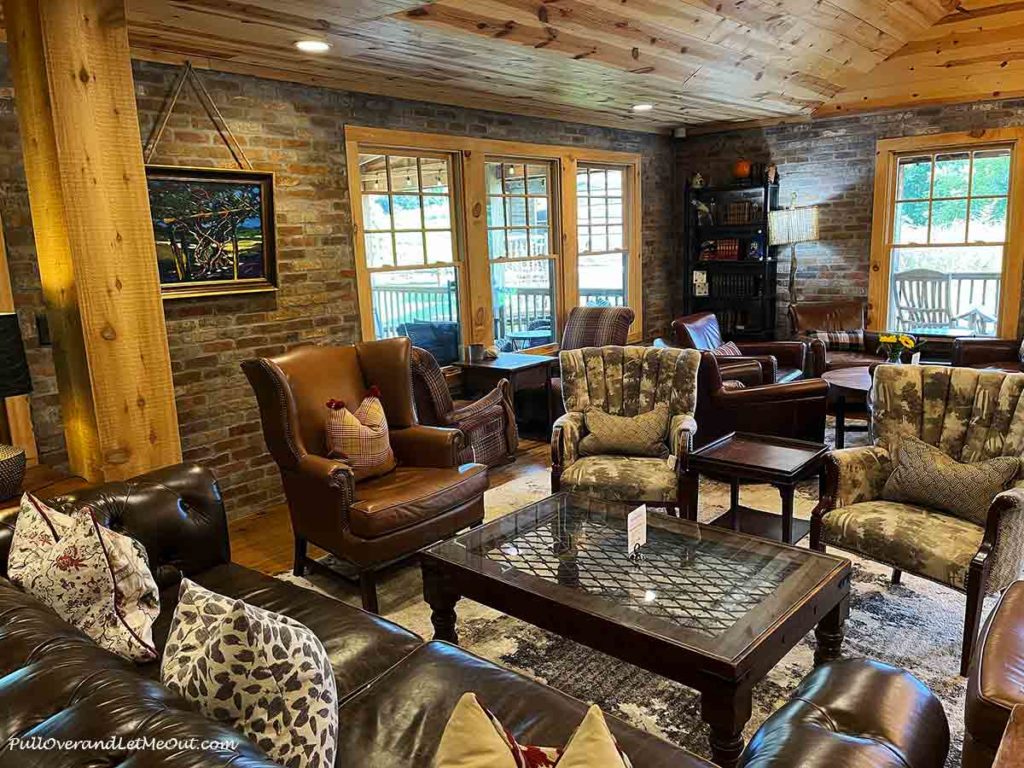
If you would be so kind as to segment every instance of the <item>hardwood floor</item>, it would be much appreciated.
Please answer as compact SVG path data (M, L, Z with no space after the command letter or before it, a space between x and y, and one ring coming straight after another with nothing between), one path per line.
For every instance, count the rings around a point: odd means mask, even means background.
M233 561L270 575L275 575L291 568L293 557L293 538L287 506L283 504L256 514L229 522L229 528ZM516 462L490 470L490 486L494 488L510 481L529 469L550 466L550 448L547 442L521 439ZM314 558L321 556L323 552L315 547L310 547L309 554Z

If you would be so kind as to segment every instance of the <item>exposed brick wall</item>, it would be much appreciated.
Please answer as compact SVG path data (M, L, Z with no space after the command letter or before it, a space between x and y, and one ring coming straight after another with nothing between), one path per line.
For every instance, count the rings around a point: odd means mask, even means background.
M674 184L671 140L664 137L349 93L246 77L203 72L200 76L255 168L274 171L280 289L276 294L173 300L165 308L184 456L212 467L222 483L230 515L240 515L282 500L276 467L265 450L253 395L238 366L247 357L275 354L303 342L351 343L360 337L344 148L344 128L346 123L641 152L643 156L643 245L646 333L661 334L670 321L673 286L677 284L673 237ZM66 460L50 352L39 348L31 318L42 305L13 98L3 49L0 53L0 149L0 198L25 338L30 351L34 381L33 414L44 462L59 463ZM152 162L172 165L233 167L232 158L193 94L185 89ZM143 140L148 136L178 71L162 65L135 63L135 79Z
M821 243L798 245L797 295L802 300L824 299L840 295L867 297L872 215L875 143L877 139L1024 125L1024 99L944 106L815 121L806 123L715 134L681 140L676 147L677 176L680 186L697 170L714 183L728 182L733 161L739 157L778 165L781 176L779 204L788 205L792 193L798 193L798 205L821 205ZM780 253L778 321L780 332L788 333L786 314L789 248Z

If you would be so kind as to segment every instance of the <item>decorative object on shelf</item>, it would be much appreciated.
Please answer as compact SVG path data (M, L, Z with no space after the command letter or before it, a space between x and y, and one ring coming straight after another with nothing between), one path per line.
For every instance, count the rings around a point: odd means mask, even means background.
M26 457L24 449L10 444L11 438L6 409L3 403L5 398L30 394L32 390L31 380L18 320L17 313L0 313L0 501L16 496L21 488L26 466Z
M705 180L699 172L692 175L690 181L690 186L694 189L700 189L705 188L706 184Z
M769 245L790 245L791 250L788 283L789 300L791 304L797 300L795 289L798 262L797 261L796 243L815 241L819 239L819 210L818 206L796 207L797 194L793 193L789 208L769 212Z
M715 258L722 260L738 260L740 252L739 240L734 238L719 239L716 244L715 254Z
M144 147L151 213L156 243L159 274L163 298L179 298L276 290L277 282L273 194L274 174L255 171L189 62L185 63ZM186 82L190 83L201 104L240 170L182 168L150 164L168 121Z
M728 203L725 207L725 214L723 223L727 225L742 225L751 223L753 206L750 201L737 201Z
M758 239L754 239L749 242L747 249L746 258L749 260L759 261L764 257L762 241Z
M736 180L746 180L751 178L752 170L752 165L749 160L741 158L735 161L732 171L733 175Z
M903 353L908 353L919 362L921 350L927 341L910 334L887 333L879 336L879 344L877 350L878 354L884 354L888 363L901 365Z
M714 219L712 211L710 207L702 201L698 200L693 200L692 205L696 208L699 226L712 226L714 223Z
M693 290L695 296L709 296L708 276L706 271L700 270L693 271Z

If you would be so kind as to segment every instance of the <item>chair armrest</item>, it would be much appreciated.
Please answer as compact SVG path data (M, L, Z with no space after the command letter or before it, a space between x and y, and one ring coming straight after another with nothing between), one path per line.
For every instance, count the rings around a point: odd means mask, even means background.
M691 414L678 414L672 418L669 431L669 445L672 455L679 459L692 450L693 439L697 429L697 422ZM677 465L681 469L683 465L681 460Z
M991 563L986 591L990 594L1002 589L1021 577L1024 570L1024 483L1020 483L998 494L990 505L981 552L990 551Z
M1019 360L1020 343L1014 341L991 339L957 339L953 341L952 366L973 366Z
M406 428L391 430L389 434L391 446L400 464L411 466L441 468L455 467L460 465L460 453L465 444L465 438L461 430L455 428L414 425Z
M586 432L586 428L584 414L577 412L567 412L558 418L552 426L551 449L552 464L562 469L575 462L579 456L579 444Z
M467 429L467 425L477 423L490 417L490 411L503 408L503 402L507 395L509 384L507 379L501 379L497 386L484 396L465 406L455 409L451 414L451 423L458 423L462 429Z
M723 360L726 368L731 366L746 365L753 363L758 364L761 370L761 383L773 383L777 380L778 363L775 357L771 355L761 355L757 356L749 355L738 356L724 355L717 357L719 368L723 378L735 378L730 375L726 376L726 371L723 367Z
M828 453L825 460L826 482L825 492L815 511L815 515L822 514L835 508L880 498L885 483L891 473L891 459L886 449L876 446L868 446L834 450Z
M349 508L355 496L355 482L353 468L341 461L307 453L300 457L295 467L281 471L288 498L293 527L297 535L307 535L337 526L347 529Z
M827 349L825 343L820 339L815 338L808 341L808 367L806 373L807 377L820 377L827 369Z
M805 371L807 352L807 343L802 341L777 341L773 342L743 343L738 345L741 351L746 355L756 356L767 355L773 356L783 366Z
M802 399L825 398L828 392L828 384L821 378L806 379L788 383L763 385L750 388L730 390L724 389L715 394L715 400L721 399L723 405L730 407L742 407L747 404L752 404L788 400Z
M767 383L773 383L766 380L760 360L746 358L736 358L737 362L733 362L727 355L717 358L720 373L723 380L739 381L745 386L755 387Z

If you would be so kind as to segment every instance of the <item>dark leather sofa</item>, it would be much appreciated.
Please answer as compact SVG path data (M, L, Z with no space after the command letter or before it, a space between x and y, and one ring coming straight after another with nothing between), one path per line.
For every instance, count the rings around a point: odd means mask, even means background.
M952 365L958 367L989 368L1015 373L1024 371L1024 344L1018 341L999 339L963 338L953 340L952 351Z
M446 719L462 692L474 690L502 722L527 744L563 745L585 712L584 703L449 644L428 641L378 616L230 562L227 526L219 487L209 472L189 463L143 475L131 481L98 486L51 502L60 509L88 502L102 524L137 538L144 545L161 592L162 610L153 635L159 649L165 644L183 574L212 590L291 617L311 628L324 644L333 665L341 705L337 767L424 768L431 765ZM0 768L273 768L273 764L237 733L199 715L159 683L159 661L138 667L105 652L36 600L0 578ZM881 768L940 768L948 750L948 728L940 703L921 683L903 671L875 662L844 660L820 667L805 679L794 697L760 728L739 763L746 768L847 766ZM634 765L649 768L707 768L711 763L609 716L609 725ZM50 749L37 751L13 748L12 737L103 740L112 737L230 741L232 748L214 748L197 743L177 750L130 752L108 743L81 750ZM0 520L0 572L4 575L14 519Z

